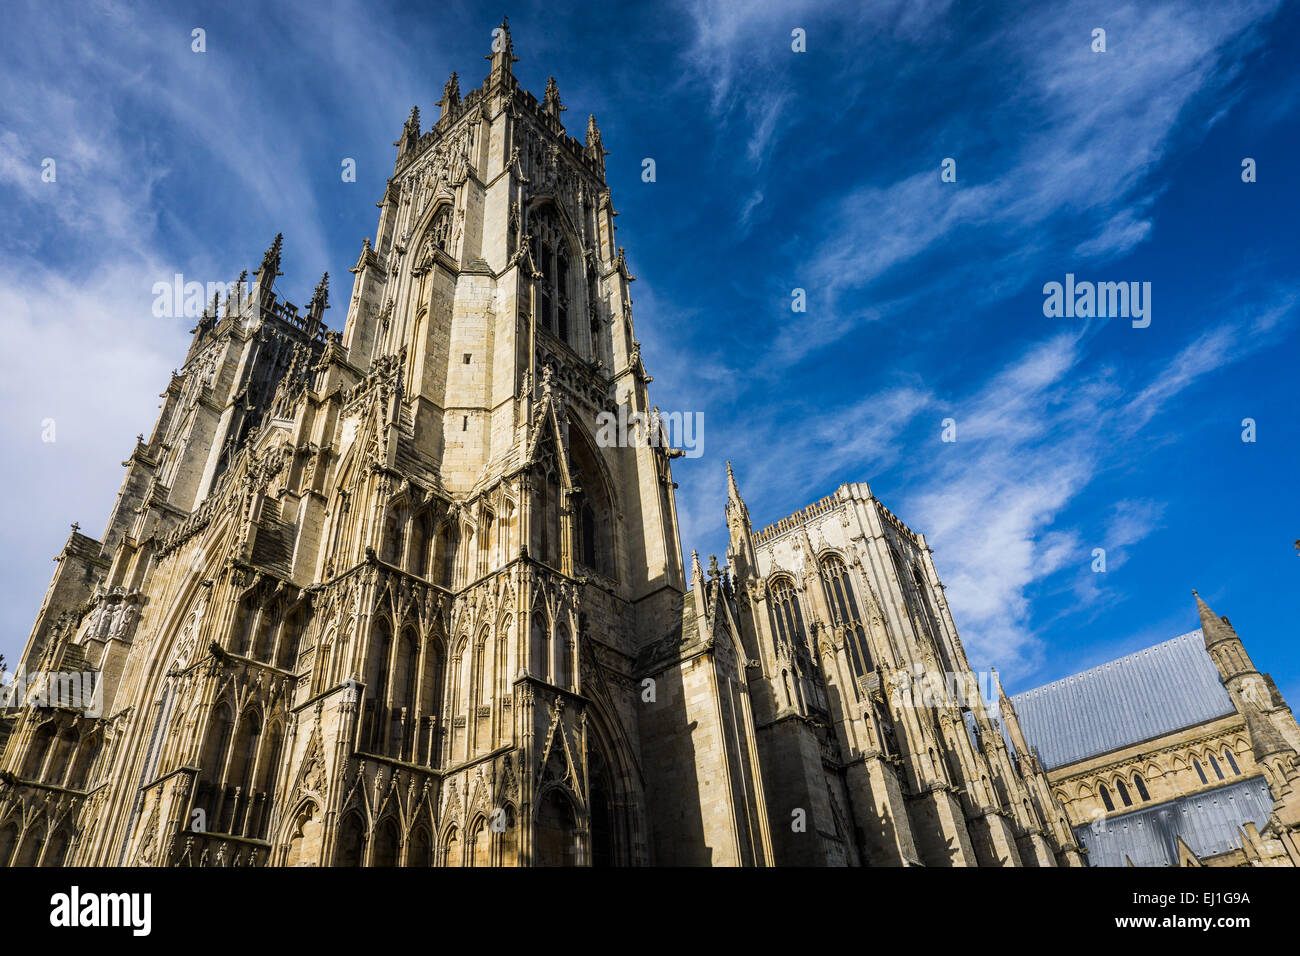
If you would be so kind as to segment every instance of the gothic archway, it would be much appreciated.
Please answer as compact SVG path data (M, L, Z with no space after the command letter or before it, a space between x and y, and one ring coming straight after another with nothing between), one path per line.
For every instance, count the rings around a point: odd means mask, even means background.
M565 867L578 865L577 816L572 802L557 786L546 792L539 804L533 837L534 847L534 865L541 867Z

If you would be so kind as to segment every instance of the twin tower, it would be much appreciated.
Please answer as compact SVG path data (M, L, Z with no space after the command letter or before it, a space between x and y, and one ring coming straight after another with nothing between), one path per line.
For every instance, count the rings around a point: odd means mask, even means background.
M17 674L90 674L99 705L29 703L9 723L0 766L0 864L255 866L946 864L1078 864L1072 835L1031 754L1014 752L980 699L924 701L894 692L911 674L970 674L926 546L861 485L845 486L818 509L756 536L733 478L730 482L728 568L683 568L670 457L662 442L606 447L596 440L598 415L651 411L598 127L589 117L582 142L566 134L554 80L540 101L517 85L509 27L496 30L488 78L464 97L453 73L427 131L415 109L402 129L373 244L362 244L342 334L325 329L326 278L303 313L272 291L281 260L278 236L250 283L203 315L150 438L138 441L102 539L72 531Z

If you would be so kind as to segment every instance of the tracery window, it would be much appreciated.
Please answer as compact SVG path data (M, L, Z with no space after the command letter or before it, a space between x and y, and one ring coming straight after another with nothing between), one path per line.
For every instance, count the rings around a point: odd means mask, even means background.
M835 554L823 559L820 564L821 576L825 590L827 604L830 609L833 630L843 637L855 676L860 677L875 668L873 663L847 568L842 559Z
M798 650L807 650L807 638L798 598L790 581L783 578L773 585L770 607L774 631L779 645L784 646L791 657Z
M528 226L531 242L530 250L534 265L542 277L538 283L538 317L540 324L567 344L571 344L569 336L569 320L571 312L571 300L569 246L565 231L553 210L545 207L530 212Z

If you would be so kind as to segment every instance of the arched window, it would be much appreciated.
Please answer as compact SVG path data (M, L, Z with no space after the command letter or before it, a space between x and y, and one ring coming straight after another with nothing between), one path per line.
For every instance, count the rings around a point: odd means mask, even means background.
M1099 791L1102 801L1107 811L1114 811L1114 805L1109 790L1105 785L1101 785Z
M295 669L300 648L301 641L306 625L306 608L301 606L286 616L280 635L278 648L276 654L277 659L276 666L283 670L291 670Z
M375 867L396 867L398 863L400 837L397 824L393 817L388 817L375 831L371 865Z
M447 521L440 532L439 537L438 559L439 563L438 583L447 588L452 589L456 584L456 574L457 558L460 540L458 522L453 518Z
M1215 774L1217 779L1224 779L1224 775L1220 766L1215 756L1211 752L1208 757L1211 767Z
M836 555L830 555L820 562L821 576L835 632L843 637L848 650L849 658L856 677L860 677L875 668L861 623L855 596L847 568L842 559Z
M480 816L469 826L469 838L467 862L470 867L491 867L491 832L484 817Z
M76 756L71 766L66 786L75 790L82 790L86 789L94 763L99 753L102 740L97 732L81 740Z
M235 622L232 632L234 639L233 647L236 654L247 655L253 646L254 630L256 626L258 614L258 607L254 598L251 594L240 600L236 615Z
M416 698L416 685L419 654L419 640L414 628L407 626L396 646L391 679L393 707L389 738L386 754L405 760L412 759L412 754Z
M544 681L549 680L549 668L548 664L549 650L548 630L545 618L539 613L533 614L530 643L530 671L532 675Z
M267 839L275 802L276 783L283 746L283 727L277 722L269 729L257 772L258 777L255 787L257 803L255 807L254 820L246 829L246 833L259 839Z
M19 839L19 829L16 823L12 822L0 827L0 867L8 867L11 863L12 858Z
M576 818L572 804L558 789L552 789L543 798L538 812L534 835L536 854L535 865L549 867L573 866L576 862Z
M433 245L441 251L451 254L452 205L444 202L435 213L430 224L428 235Z
M448 831L446 836L442 854L443 867L460 867L463 861L459 833L456 827L452 826Z
M430 549L431 527L432 520L429 512L425 511L413 520L411 525L410 572L421 577L427 577L430 572Z
M786 653L792 657L801 651L810 654L807 638L798 597L792 583L787 579L781 578L773 584L770 601L770 609L774 632L778 643L786 648Z
M389 564L400 565L402 546L402 537L400 520L395 511L390 510L385 517L380 553L382 560Z
M579 563L608 577L615 577L615 563L613 557L613 499L598 459L598 453L581 430L575 428L570 430L569 454L575 483L582 491L571 500L574 517L574 552Z
M1140 774L1134 774L1134 785L1142 801L1148 801L1150 798L1144 779Z
M72 725L68 725L58 736L53 750L53 754L48 764L45 772L46 782L57 784L65 784L65 776L71 768L71 759L75 753L79 742L79 735Z
M1208 783L1207 778L1199 759L1193 760L1194 767L1202 784Z
M336 866L357 867L363 865L366 848L366 839L364 823L360 813L354 811L346 816L340 828L336 853Z
M429 867L431 863L431 842L428 832L420 826L412 831L407 850L406 867Z
M263 662L271 662L274 646L275 627L278 608L267 604L258 612L255 633L255 638L248 654L252 659Z
M221 782L225 759L234 731L233 713L228 703L222 702L216 704L210 719L200 761L200 774L194 807L203 810L211 826L215 824L220 802L219 786Z
M1224 752L1223 751L1225 759L1234 774L1240 775L1241 772L1230 749L1230 748L1225 747Z
M554 211L547 206L530 211L527 229L531 238L531 252L534 265L541 274L537 290L538 321L540 326L570 345L569 317L573 310L568 251L568 240L564 229Z
M1116 789L1122 801L1124 806L1132 806L1132 801L1127 786L1123 780L1116 780Z
M504 828L500 835L500 865L504 867L517 867L519 863L518 842L518 830L516 814L513 806L507 804L504 808L503 824Z
M569 628L562 623L556 627L555 650L555 675L554 682L557 686L569 689L572 684L572 651Z
M39 727L31 738L27 755L23 766L22 777L27 780L39 782L42 770L53 744L56 734L56 727L52 718Z
M366 678L366 700L364 713L366 721L363 744L370 753L382 753L387 739L390 662L392 651L392 627L386 618L380 618L375 624L373 629Z

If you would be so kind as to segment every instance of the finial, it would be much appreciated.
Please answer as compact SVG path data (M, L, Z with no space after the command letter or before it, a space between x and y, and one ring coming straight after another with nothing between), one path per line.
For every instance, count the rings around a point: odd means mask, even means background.
M496 61L498 55L504 55L504 61L502 65L508 72L510 63L518 62L518 58L513 55L513 45L508 23L508 18L504 15L499 27L494 30L493 35L492 52L484 58ZM497 65L494 61L494 71Z
M269 286L269 280L282 274L279 270L282 252L283 237L282 233L277 233L271 245L264 255L261 266L255 274L261 279L266 280Z
M315 307L319 301L321 309L328 308L328 296L329 276L329 272L324 272L321 279L315 289L311 299L310 307Z
M548 80L544 95L543 104L543 108L555 115L568 109L561 104L555 77L551 76Z
M457 71L452 71L449 78L444 87L443 97L438 104L441 108L443 117L447 115L449 111L459 105L461 98Z

